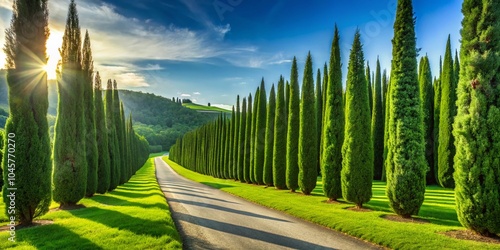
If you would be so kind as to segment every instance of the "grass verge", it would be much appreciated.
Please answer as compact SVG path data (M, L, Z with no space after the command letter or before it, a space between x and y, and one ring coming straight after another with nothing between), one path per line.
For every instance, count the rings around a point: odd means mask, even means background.
M189 179L221 190L273 209L283 211L289 214L383 246L395 249L500 249L500 245L450 238L440 233L455 230L464 230L458 221L454 208L455 204L453 191L434 186L427 188L425 200L418 217L429 221L430 223L421 224L390 221L381 217L392 213L385 192L385 182L374 182L373 189L373 198L365 207L374 210L370 212L361 212L346 210L354 205L349 203L331 204L324 202L328 199L322 195L321 181L318 181L317 186L311 196L306 196L299 193L292 193L287 190L281 190L237 182L232 180L226 180L218 179L191 171L171 161L166 157L162 158L179 174Z
M0 232L0 249L182 249L181 241L170 214L168 205L156 181L154 163L154 159L150 158L142 168L133 176L129 182L119 187L115 191L102 195L97 195L91 198L82 199L80 203L87 208L68 211L54 211L42 216L40 220L53 220L54 224L24 229L16 231L16 243L7 240L9 232Z

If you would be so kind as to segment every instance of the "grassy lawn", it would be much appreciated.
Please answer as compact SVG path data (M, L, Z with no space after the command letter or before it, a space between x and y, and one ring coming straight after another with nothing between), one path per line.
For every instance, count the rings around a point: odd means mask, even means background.
M458 221L454 208L455 204L453 191L434 186L428 187L424 203L418 216L431 222L423 224L390 221L381 217L392 213L385 192L385 182L374 182L373 189L373 199L364 207L376 210L371 212L358 212L345 209L355 205L346 203L342 204L329 204L324 201L328 200L322 195L321 182L319 180L312 196L306 196L299 193L292 193L286 190L279 190L227 180L218 179L193 172L184 168L164 157L163 159L178 173L187 178L219 189L254 202L295 216L386 247L397 249L500 249L499 245L450 238L440 233L452 230L464 230Z
M153 157L145 164L129 182L119 187L114 191L104 195L97 195L91 198L86 198L79 202L87 208L69 211L52 211L40 218L44 220L54 220L53 224L20 230L16 232L16 244L8 241L8 232L0 232L0 249L182 249L182 244L178 233L172 220L167 203L156 181Z
M183 106L187 108L199 111L219 112L227 113L231 113L231 111L217 107L210 107L197 104L191 103L184 103Z

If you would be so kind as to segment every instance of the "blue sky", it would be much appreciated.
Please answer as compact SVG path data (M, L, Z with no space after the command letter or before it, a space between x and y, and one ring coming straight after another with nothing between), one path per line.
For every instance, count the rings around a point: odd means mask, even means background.
M245 96L254 91L264 76L268 88L279 79L281 74L289 78L292 57L297 56L300 74L309 50L312 54L315 68L322 68L329 59L329 53L335 23L339 26L342 48L342 57L345 77L348 56L355 30L360 29L364 46L365 57L374 70L377 57L381 59L382 67L390 70L392 30L397 0L338 0L334 1L324 0L307 1L301 0L191 0L81 0L77 2L82 30L88 29L91 36L96 70L105 78L116 78L121 88L154 93L164 96L188 98L202 104L233 105L237 95ZM428 54L432 65L434 76L438 69L439 56L444 53L447 36L451 34L453 50L459 48L460 30L462 17L460 0L419 0L413 2L416 19L417 42L421 55ZM57 63L57 49L61 43L69 0L49 0L51 36L48 43L49 64ZM0 0L0 27L7 27L11 16L11 0ZM0 35L0 44L4 42L3 31ZM4 60L4 55L0 53L0 60Z

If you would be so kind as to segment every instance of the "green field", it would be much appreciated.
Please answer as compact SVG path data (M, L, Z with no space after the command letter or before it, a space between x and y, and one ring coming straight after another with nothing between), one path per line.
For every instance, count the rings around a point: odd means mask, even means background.
M386 247L397 249L500 249L500 245L449 238L441 233L453 230L464 230L458 221L455 209L454 191L433 186L427 188L425 200L418 217L429 221L431 223L419 224L415 223L390 221L381 217L392 213L385 192L385 182L373 182L373 199L364 206L375 211L361 212L345 210L355 205L349 203L331 204L326 203L327 198L322 195L321 181L318 181L317 186L311 196L306 196L299 193L292 193L287 190L281 190L237 182L232 180L223 180L199 174L184 168L163 157L177 173L187 178L216 188L251 201L292 215L345 233Z
M217 107L210 107L202 105L191 103L184 103L183 106L190 109L196 110L200 112L216 112L231 113L231 111Z
M158 185L155 176L154 161L151 157L146 164L135 174L129 182L119 187L114 191L104 195L97 195L91 198L86 198L79 202L87 208L68 211L52 211L40 218L44 220L52 220L54 224L18 230L16 234L16 244L8 241L8 232L0 232L0 249L182 249L182 244L179 235L171 218L168 205ZM58 207L54 202L53 207Z

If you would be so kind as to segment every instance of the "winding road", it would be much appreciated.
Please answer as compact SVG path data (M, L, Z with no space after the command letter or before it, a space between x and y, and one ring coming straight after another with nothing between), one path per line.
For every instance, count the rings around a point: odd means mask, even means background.
M380 249L379 247L360 240L326 228L247 201L211 187L188 180L175 172L159 156L155 161L157 180L169 204L174 219L181 235L185 249L242 249L246 250L253 249L305 249L309 250L318 249Z

